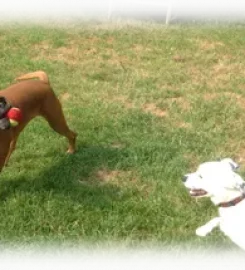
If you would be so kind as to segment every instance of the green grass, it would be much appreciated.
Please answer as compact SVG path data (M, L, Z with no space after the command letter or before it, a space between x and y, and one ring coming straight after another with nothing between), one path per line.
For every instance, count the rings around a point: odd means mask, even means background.
M42 119L35 119L21 134L16 151L11 158L9 166L1 173L0 192L0 242L9 243L57 242L61 244L71 243L76 244L108 242L132 245L141 243L171 245L222 246L233 249L233 244L217 230L205 239L195 236L195 229L216 215L217 209L206 199L197 202L190 198L181 181L182 175L193 170L202 162L223 157L232 157L244 166L245 119L244 115L245 103L245 27L236 25L212 27L143 25L106 26L97 24L90 26L83 25L70 28L35 26L13 26L3 25L0 29L0 88L6 88L19 74L42 69L48 73L52 86L62 102L65 114L70 127L79 133L77 154L70 156L66 155L66 141L53 132Z

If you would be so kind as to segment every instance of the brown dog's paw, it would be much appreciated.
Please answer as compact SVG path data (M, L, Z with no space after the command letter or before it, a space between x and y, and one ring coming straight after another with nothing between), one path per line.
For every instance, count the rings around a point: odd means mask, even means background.
M70 147L67 151L67 154L74 154L75 153L75 149L70 149Z
M69 147L67 151L68 154L74 154L76 150L76 146L75 148L76 143L77 133L73 132L72 131L72 135L69 141Z

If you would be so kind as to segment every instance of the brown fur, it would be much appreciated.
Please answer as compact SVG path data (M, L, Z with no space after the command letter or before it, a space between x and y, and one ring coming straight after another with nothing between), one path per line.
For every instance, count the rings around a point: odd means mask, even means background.
M52 129L61 135L67 137L69 144L68 153L74 153L75 149L76 133L70 130L67 125L60 102L55 95L49 83L48 75L42 71L37 71L35 72L26 74L15 79L18 80L25 80L14 84L3 90L0 90L0 96L3 96L13 107L17 107L21 109L23 115L23 119L17 127L6 130L0 130L0 172L7 163L15 147L17 139L20 133L28 123L32 119L37 116L41 116L46 119ZM40 80L26 80L26 79L32 79L36 78Z

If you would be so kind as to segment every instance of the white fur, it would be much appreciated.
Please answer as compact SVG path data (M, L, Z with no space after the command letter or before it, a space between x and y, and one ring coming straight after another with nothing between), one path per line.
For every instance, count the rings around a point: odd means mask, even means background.
M198 168L196 172L185 175L184 182L185 187L189 189L191 195L201 195L195 197L210 197L211 201L216 205L221 203L228 202L240 196L245 193L245 182L240 175L235 172L238 167L238 165L232 160L228 158L220 161L202 163ZM215 227L219 227L230 239L240 247L245 250L245 199L234 206L226 207L219 207L219 216L211 220L206 224L196 229L196 234L203 237L212 231ZM206 191L206 194L200 193L200 189Z

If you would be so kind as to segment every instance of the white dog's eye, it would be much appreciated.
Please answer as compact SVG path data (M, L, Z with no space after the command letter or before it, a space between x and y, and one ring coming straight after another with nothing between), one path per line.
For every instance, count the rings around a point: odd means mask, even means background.
M201 180L203 178L202 175L198 175L198 176Z

